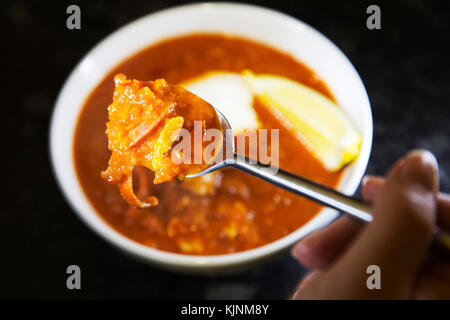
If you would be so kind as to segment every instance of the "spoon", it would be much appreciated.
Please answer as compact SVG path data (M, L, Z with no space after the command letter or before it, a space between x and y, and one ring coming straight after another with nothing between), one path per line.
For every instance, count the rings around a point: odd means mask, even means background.
M207 167L200 171L186 176L186 178L198 177L212 172L225 167L233 167L266 181L274 185L292 192L296 194L307 198L320 204L346 213L352 217L365 223L371 222L373 218L371 214L372 207L355 197L346 195L328 187L280 169L274 170L274 168L235 153L234 138L233 132L230 124L223 114L219 110L215 109L222 126L223 132L223 144L225 151L225 155L221 151L216 157ZM436 239L448 248L450 247L450 234L436 228Z

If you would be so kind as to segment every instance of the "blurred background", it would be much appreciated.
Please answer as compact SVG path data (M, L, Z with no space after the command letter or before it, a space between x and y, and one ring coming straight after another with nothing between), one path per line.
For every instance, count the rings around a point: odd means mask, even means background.
M3 1L1 5L2 69L7 72L2 78L1 141L7 146L2 154L4 189L2 193L3 207L0 217L0 298L113 298L168 299L196 298L219 299L285 299L307 271L287 256L242 274L212 278L175 274L151 267L122 254L98 237L76 216L63 198L51 170L48 152L48 127L55 99L66 78L81 58L104 37L125 24L154 11L189 2L164 0L128 1ZM367 173L385 173L393 161L412 148L426 148L435 153L440 163L441 189L450 192L450 97L447 91L450 87L449 41L450 27L450 2L429 0L365 1L281 0L247 2L272 8L296 17L313 26L333 41L347 56L357 69L365 85L372 105L374 121L374 143ZM69 291L66 287L66 267L72 264L80 265L82 272L82 290ZM375 3L381 7L381 30L368 30L366 26L366 7ZM81 9L81 30L67 30L66 25L66 7L76 3Z

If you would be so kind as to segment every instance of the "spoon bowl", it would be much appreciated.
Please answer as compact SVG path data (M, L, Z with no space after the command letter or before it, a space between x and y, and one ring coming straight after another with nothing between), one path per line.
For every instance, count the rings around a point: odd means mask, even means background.
M186 175L185 178L193 178L201 176L215 171L230 165L234 162L234 149L235 151L234 134L232 128L229 122L226 118L218 109L213 106L222 127L222 144L219 152L215 156L214 158L203 170Z

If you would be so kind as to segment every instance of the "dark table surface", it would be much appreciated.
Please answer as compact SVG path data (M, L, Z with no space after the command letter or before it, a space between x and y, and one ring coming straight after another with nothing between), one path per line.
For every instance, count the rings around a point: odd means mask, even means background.
M12 156L3 153L3 181L7 182L9 190L3 192L3 209L0 215L0 298L206 298L286 298L306 271L288 256L240 275L212 278L176 274L150 267L122 254L101 239L79 220L62 197L51 171L48 153L48 129L50 116L57 93L71 70L86 52L112 31L141 16L183 2L177 1L74 1L82 10L82 30L72 32L66 28L66 9L73 1L16 1L1 3L2 69L7 72L2 78L3 96L1 123L2 141ZM450 7L448 1L371 1L381 6L383 29L370 31L366 27L366 9L369 3L364 1L279 1L253 1L292 15L315 27L338 45L354 64L365 84L373 108L374 126L374 142L368 173L384 173L392 162L411 148L426 148L434 152L440 162L441 189L450 191L450 155L450 70L449 61ZM66 267L73 263L82 268L82 290L69 291L66 287Z

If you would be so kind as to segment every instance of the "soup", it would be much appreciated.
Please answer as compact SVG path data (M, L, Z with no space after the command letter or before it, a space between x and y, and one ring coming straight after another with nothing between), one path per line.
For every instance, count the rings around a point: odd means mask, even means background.
M214 34L195 34L166 40L144 50L125 61L111 71L93 91L86 101L79 118L74 141L75 166L80 183L86 195L100 216L112 227L125 236L144 245L161 250L192 255L212 255L232 253L251 249L274 241L296 230L317 214L321 206L234 169L224 169L200 178L172 181L156 185L152 184L154 176L149 170L137 166L134 172L136 183L135 192L141 200L154 194L159 200L159 205L143 209L131 206L122 198L117 188L103 180L100 173L106 168L110 154L107 146L106 125L108 115L107 107L111 102L114 89L114 74L124 73L130 78L148 80L163 78L172 83L177 84L211 71L241 72L248 69L256 73L269 73L284 76L304 84L334 99L325 83L310 69L290 56L264 45L244 39ZM284 169L334 188L341 177L341 171L329 173L298 139L273 116L261 102L255 99L253 107L263 128L279 130L279 165Z

